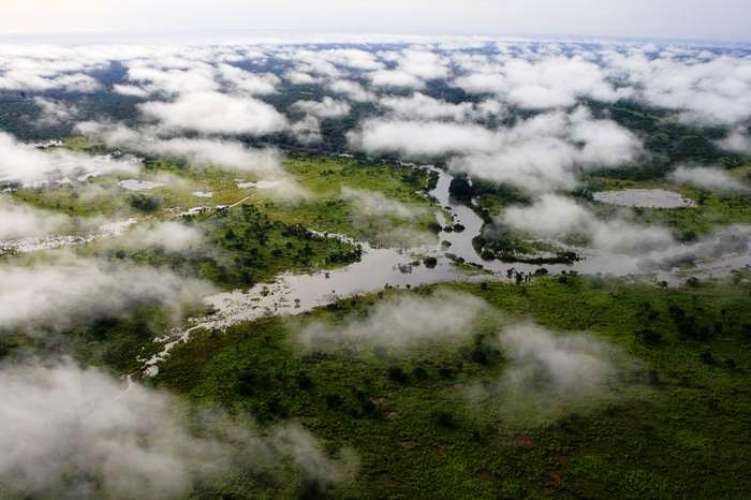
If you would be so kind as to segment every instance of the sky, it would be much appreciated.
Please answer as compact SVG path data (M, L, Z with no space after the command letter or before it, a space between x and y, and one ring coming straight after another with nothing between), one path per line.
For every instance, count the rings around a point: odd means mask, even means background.
M516 35L618 37L736 41L751 41L751 2L747 0L559 0L335 0L127 0L0 0L0 34L89 33L164 33L230 30L290 30L314 33L366 33L518 36Z

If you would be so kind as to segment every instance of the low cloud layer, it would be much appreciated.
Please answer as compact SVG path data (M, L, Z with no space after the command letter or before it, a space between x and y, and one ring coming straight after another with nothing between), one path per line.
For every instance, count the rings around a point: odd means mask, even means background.
M336 100L329 97L325 97L320 101L299 101L293 104L293 108L319 118L340 118L348 115L351 110L351 106L345 101Z
M0 132L0 182L16 182L29 186L37 186L56 181L84 180L92 176L105 175L115 173L137 174L140 169L140 161L126 158L116 159L109 156L96 156L59 149L44 151L18 141L9 134Z
M378 347L388 348L397 353L404 353L423 345L433 342L442 342L466 338L472 335L473 326L483 314L488 314L490 309L484 301L471 295L445 291L439 291L430 296L400 295L389 298L376 304L365 318L349 317L340 323L314 322L306 326L298 335L298 340L306 350L319 351L357 350Z
M577 172L584 169L609 168L625 165L637 159L642 152L642 143L636 135L610 120L594 119L586 108L578 108L571 113L557 112L546 113L517 123L512 127L493 130L474 124L463 124L447 122L377 119L366 121L360 129L347 135L351 146L369 153L397 153L408 158L429 158L451 155L450 168L455 171L465 172L477 177L499 183L506 183L530 192L543 192L556 189L569 189L575 187Z
M176 253L201 250L205 241L203 233L199 228L172 221L168 221L151 224L142 224L137 226L114 244L124 244L131 248L158 248L167 252Z
M177 313L184 304L193 303L212 292L212 287L204 282L180 277L169 271L123 263L116 263L63 255L50 262L21 267L8 263L0 265L0 324L7 328L31 329L35 327L62 329L70 326L76 322L125 314L138 304L159 304Z
M665 251L677 244L669 229L657 226L643 226L618 218L607 220L601 220L585 207L570 199L559 195L546 194L542 196L531 206L511 207L505 210L501 218L502 222L519 231L523 231L541 238L561 239L573 235L582 235L587 237L594 249L610 253L633 255L642 255L646 253Z
M719 168L705 167L680 167L673 172L667 177L672 181L681 184L685 184L712 191L726 192L741 191L747 191L749 188L725 171Z
M264 135L285 130L288 125L286 118L273 107L261 101L248 97L242 97L207 91L184 94L173 101L158 101L141 104L140 109L146 117L157 120L160 126L169 131L193 131L209 134L235 134Z
M617 90L613 84L607 80L607 75L600 66L579 57L554 56L538 61L526 61L522 59L510 59L497 66L494 72L486 72L481 70L494 67L490 64L484 68L471 66L479 71L458 78L454 84L470 93L495 94L504 100L525 109L544 109L574 106L582 98L589 98L606 102L611 102L628 95L627 91Z
M414 207L396 200L388 198L380 192L351 188L344 186L341 191L342 198L352 203L353 208L364 216L375 217L394 217L400 219L412 219L426 213L426 210L418 207Z
M55 212L37 209L28 205L18 204L0 197L0 240L6 240L29 237L43 236L70 228L71 222L68 217Z
M509 361L496 385L489 388L504 415L512 419L543 419L570 411L583 410L592 405L618 396L620 378L625 372L627 361L625 357L610 345L583 333L555 334L535 324L523 323L505 327L498 337L499 342L508 357ZM487 397L491 394L475 388L482 396Z
M723 139L717 142L718 146L727 151L747 155L751 155L751 134L742 128L735 128Z
M344 186L341 191L341 198L350 203L350 221L353 226L364 233L370 243L378 247L392 247L411 248L423 245L434 244L436 240L434 235L423 229L418 228L413 224L416 219L429 213L426 208L407 204L387 197L380 192L351 188Z
M91 122L82 122L77 125L76 131L114 148L120 147L146 154L183 160L195 165L213 165L226 168L230 168L239 172L261 175L279 175L282 171L280 153L274 149L257 149L249 148L236 141L206 138L160 137L156 131L148 128L141 130L118 124Z
M0 437L0 483L6 493L21 496L48 496L58 498L144 498L148 499L181 498L191 493L196 485L210 483L233 471L253 471L276 475L290 462L306 479L328 484L351 478L358 464L350 451L339 460L329 460L320 443L309 433L297 425L282 425L264 433L254 430L250 422L239 422L220 412L195 411L164 392L157 392L135 383L124 384L95 369L83 370L68 360L62 363L10 365L0 367L0 425L5 430Z
M608 267L626 269L630 272L668 270L678 266L693 265L709 270L722 261L727 265L734 265L735 259L739 257L743 260L751 250L751 226L742 224L720 227L690 243L679 242L666 227L636 223L620 217L602 220L586 207L568 198L556 195L548 194L542 196L531 205L511 207L505 210L500 219L501 224L540 238L560 241L569 236L585 237L589 244L588 250L600 256L610 257L612 261Z

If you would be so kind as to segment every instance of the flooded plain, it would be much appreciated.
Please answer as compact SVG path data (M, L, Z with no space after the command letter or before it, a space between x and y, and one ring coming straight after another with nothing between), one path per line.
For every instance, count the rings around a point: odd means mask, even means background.
M431 284L460 281L513 280L520 276L529 279L540 270L555 274L570 272L619 276L650 276L655 280L674 282L685 279L672 262L674 255L632 256L607 254L581 248L571 248L582 258L571 264L537 265L483 260L474 248L472 240L482 232L483 220L469 207L452 199L448 191L453 176L434 167L426 167L438 173L437 185L429 193L445 210L449 218L437 209L436 216L443 227L435 244L401 249L372 247L363 242L351 242L362 245L363 253L360 261L338 269L307 274L285 273L269 284L258 284L249 289L220 293L206 298L205 303L213 309L211 314L190 320L188 326L159 341L163 344L161 352L144 362L144 372L148 377L157 374L159 364L175 346L188 340L193 332L202 329L223 331L232 325L272 315L295 315L349 297L378 291L388 287L408 288ZM743 241L721 257L737 267L751 265L751 252L745 234ZM715 264L706 265L706 273L710 275L730 272L728 268ZM664 205L667 200L649 192L648 199ZM459 231L452 229L457 223L465 228ZM450 242L448 248L440 242Z
M134 218L130 218L126 220L107 223L100 226L95 230L86 234L70 235L52 235L29 237L6 240L0 240L0 255L8 254L27 253L39 251L52 250L64 247L78 245L82 245L103 239L114 238L124 235L129 228L139 221Z

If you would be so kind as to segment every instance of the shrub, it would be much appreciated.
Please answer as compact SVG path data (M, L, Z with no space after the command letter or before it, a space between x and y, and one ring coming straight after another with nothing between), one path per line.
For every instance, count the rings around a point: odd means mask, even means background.
M388 376L390 380L397 383L404 384L408 382L408 376L401 367L392 366L388 370Z

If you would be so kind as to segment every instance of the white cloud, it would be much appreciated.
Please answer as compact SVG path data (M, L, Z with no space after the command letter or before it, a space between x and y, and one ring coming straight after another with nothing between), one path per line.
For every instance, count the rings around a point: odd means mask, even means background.
M616 218L608 220L600 220L590 211L569 198L551 194L544 194L531 206L513 206L506 209L502 215L502 222L511 227L538 237L559 239L574 234L584 235L589 238L594 249L610 253L643 256L651 252L667 251L674 247L677 243L668 229L657 226L644 226Z
M319 351L358 349L378 346L393 349L397 352L404 352L435 341L443 342L466 338L472 335L472 328L481 315L489 313L489 308L485 302L471 295L439 290L430 296L400 295L378 302L365 318L352 316L337 324L314 322L306 326L299 334L298 339L305 349Z
M603 101L614 101L624 94L616 90L611 83L606 81L606 76L600 67L577 56L569 57L554 56L538 61L528 61L521 59L512 59L504 63L496 73L472 73L456 80L456 85L470 93L493 93L514 104L526 109L544 109L560 107L570 107L576 104L580 98L590 98Z
M586 405L619 396L613 389L624 384L617 379L625 367L625 358L612 347L583 333L573 334L555 334L535 324L523 323L506 327L499 335L499 342L507 352L510 360L498 383L499 396L493 398L502 405L504 413L511 418L543 418L575 408L586 409Z
M219 64L218 71L222 79L228 82L233 90L237 92L246 93L250 95L265 95L277 93L277 86L282 82L276 75L270 74L254 74L233 66L226 64Z
M518 123L513 128L498 130L495 149L483 151L465 151L463 155L453 158L449 164L453 170L466 172L483 179L512 185L529 192L537 193L561 189L570 189L576 186L576 176L579 170L605 168L626 165L637 159L642 152L641 142L633 133L609 120L595 120L585 108L579 108L571 113L551 112Z
M386 87L405 88L420 89L425 87L425 84L423 80L409 72L398 70L382 70L372 72L368 75L372 84L376 87Z
M741 127L739 127L732 130L728 136L717 143L719 147L727 151L747 155L751 155L751 135Z
M494 182L511 184L529 192L543 192L558 189L570 189L575 187L577 170L615 167L633 162L642 152L641 142L633 133L609 120L595 120L585 108L579 108L570 113L551 112L518 122L514 127L493 130L474 124L462 124L432 121L418 121L387 119L367 119L359 129L348 134L350 146L371 153L398 153L405 157L433 157L451 155L449 166L454 170L468 173Z
M159 248L174 253L200 249L204 242L204 235L198 228L173 221L164 221L149 225L140 224L129 232L125 234L124 238L114 244L123 244L132 248Z
M320 80L307 73L299 71L293 71L285 74L285 78L291 83L297 85L310 85L318 83Z
M370 71L383 69L384 65L377 58L373 53L365 50L355 49L334 49L330 50L322 51L321 55L333 63L340 65L365 71Z
M331 81L327 83L327 87L332 93L343 95L355 102L365 102L375 100L375 95L367 90L359 83L353 81L337 79L338 80Z
M203 63L190 63L190 68L176 68L168 69L162 68L159 61L135 61L129 65L127 79L132 82L139 83L147 94L159 94L172 95L195 92L211 92L219 89L219 85L214 76L214 70L210 65ZM131 95L136 92L130 90Z
M371 217L395 217L401 219L412 219L426 212L396 200L391 199L379 192L352 188L344 186L341 191L342 198L352 203L355 208L364 215Z
M131 158L115 159L110 156L95 156L59 149L54 149L50 151L42 151L32 146L21 143L9 134L0 132L0 182L19 182L25 185L38 185L57 180L72 179L85 179L91 176L104 175L115 173L123 173L136 174L140 169L140 162Z
M474 105L466 102L455 104L433 98L420 93L415 93L408 97L384 97L378 102L381 106L386 108L399 118L432 120L449 119L456 121L463 121L471 119L478 115Z
M293 108L322 119L329 118L337 118L345 116L349 114L351 110L351 106L345 101L336 100L326 96L320 101L299 101L293 104Z
M161 138L150 129L136 130L123 125L91 122L82 122L77 125L76 130L86 136L103 142L110 147L119 147L149 154L181 159L195 165L213 165L246 173L251 173L261 176L282 175L281 154L273 149L257 149L247 148L240 142L218 139L173 137Z
M150 102L139 105L139 109L148 117L159 120L161 126L168 130L192 130L208 134L239 134L264 135L284 130L288 126L286 118L270 105L252 98L227 95L216 92L198 92L181 95L173 102Z
M132 85L115 84L113 87L113 92L117 94L134 97L145 98L149 96L150 92L138 86Z
M0 266L0 323L10 328L27 328L37 326L49 328L65 328L77 321L84 321L105 316L127 314L131 306L138 304L161 304L178 313L182 304L193 302L213 291L208 284L194 280L182 278L168 271L117 263L73 257L65 255L49 263L39 263L26 267L5 264Z
M296 139L303 144L312 144L321 142L322 138L321 132L320 119L314 116L306 115L303 119L295 123L291 126L291 130Z
M34 100L34 102L40 110L40 116L36 124L43 126L54 126L69 122L75 118L79 114L79 109L74 105L70 105L63 102L37 97Z
M481 126L468 124L464 125L431 121L427 122L383 119L372 119L364 122L359 130L349 133L348 137L351 147L371 153L399 153L407 157L414 156L432 156L473 151L490 151L500 145L496 134Z
M61 231L71 225L70 219L66 216L52 211L40 210L28 205L14 203L0 197L0 240L6 240L46 235Z
M65 65L65 61L43 60L21 57L17 57L7 61L0 61L0 90L27 91L45 91L60 90L70 92L90 93L101 89L101 85L93 78L81 71L95 68L84 64Z
M751 117L751 61L746 58L739 58L727 56L716 57L708 61L695 61L673 58L671 54L665 54L657 58L650 58L640 53L622 54L618 52L611 52L607 62L609 71L636 89L636 97L652 105L682 112L684 119L708 123L735 125Z
M745 191L749 188L722 169L709 167L685 167L681 166L669 175L668 178L673 181L678 183L691 185L700 188L715 191Z
M449 62L441 56L434 52L423 50L407 49L395 58L397 62L399 71L403 71L423 80L429 80L446 78L449 74Z
M240 422L219 411L197 412L166 393L152 390L135 383L125 385L99 370L79 368L70 361L48 365L11 365L0 368L0 383L4 389L0 399L0 424L7 431L0 434L0 480L6 493L13 495L64 498L182 498L191 493L197 483L215 480L238 471L279 472L290 462L308 479L326 484L351 478L357 465L353 454L345 450L341 460L329 460L320 444L310 433L295 425L278 426L263 435L248 422Z

